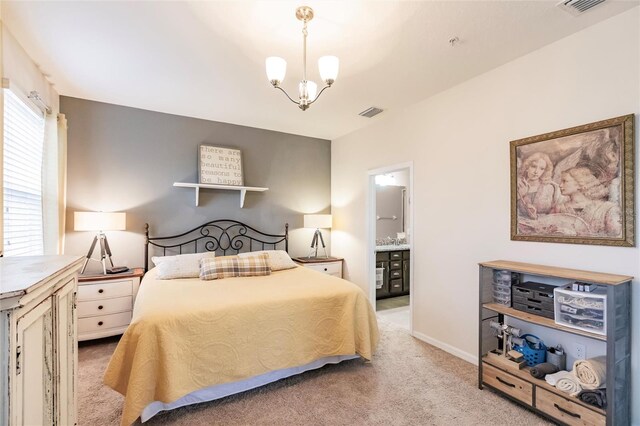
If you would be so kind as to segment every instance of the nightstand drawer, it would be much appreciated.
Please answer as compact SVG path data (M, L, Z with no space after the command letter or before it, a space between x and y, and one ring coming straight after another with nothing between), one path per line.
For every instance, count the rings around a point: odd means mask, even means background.
M78 301L114 298L128 296L132 296L133 280L127 279L128 280L110 281L106 281L94 284L80 284L78 290Z
M341 262L332 262L330 263L323 263L309 264L305 265L305 267L327 274L339 276L343 275L342 274L342 267Z
M79 318L110 314L131 311L132 309L132 296L128 296L126 297L100 300L88 301L82 301L78 302L78 314Z
M129 312L107 315L98 316L87 318L82 318L78 320L78 333L89 333L96 332L112 328L124 327L128 325L131 320L132 314L129 310Z

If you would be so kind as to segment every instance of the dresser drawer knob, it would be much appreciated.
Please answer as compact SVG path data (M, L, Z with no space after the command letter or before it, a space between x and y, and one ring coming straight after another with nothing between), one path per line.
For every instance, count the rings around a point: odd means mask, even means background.
M328 271L328 268L324 268L324 271Z
M102 310L103 308L102 304L101 306L100 304L98 307L99 310Z
M98 326L102 326L103 325L103 321L99 321L98 324Z
M98 292L98 293L102 293L105 291L103 289L99 289Z

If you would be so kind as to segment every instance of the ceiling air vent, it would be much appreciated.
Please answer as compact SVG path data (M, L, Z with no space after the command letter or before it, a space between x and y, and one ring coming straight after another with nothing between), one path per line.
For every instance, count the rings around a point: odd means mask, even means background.
M604 2L606 0L564 0L557 4L557 6L571 14L577 16Z
M383 109L375 107L371 107L359 113L359 115L364 117L371 118L380 113L383 112Z

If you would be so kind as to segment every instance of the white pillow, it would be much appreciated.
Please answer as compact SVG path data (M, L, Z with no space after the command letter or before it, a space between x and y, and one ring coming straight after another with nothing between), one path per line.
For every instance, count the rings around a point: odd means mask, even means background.
M298 266L290 257L286 251L282 250L264 250L260 251L241 253L237 256L244 257L257 254L264 253L268 254L269 260L269 264L272 271L276 271L289 269L294 268Z
M210 258L215 257L215 252L205 252L201 253L186 254L171 256L156 256L152 257L152 261L156 266L157 278L162 280L166 279L189 278L197 278L200 274L200 260L204 258Z

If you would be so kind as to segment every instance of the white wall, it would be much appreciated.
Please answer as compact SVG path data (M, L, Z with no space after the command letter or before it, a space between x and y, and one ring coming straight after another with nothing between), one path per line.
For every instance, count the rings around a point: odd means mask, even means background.
M474 359L477 348L477 308L478 262L496 259L505 259L640 276L640 250L633 248L518 242L510 241L510 218L509 141L640 111L640 8L636 8L538 50L406 109L383 118L370 126L332 142L332 211L334 218L332 237L332 255L345 257L347 277L367 291L366 250L366 219L367 170L414 160L414 329L417 334L467 359ZM640 424L640 334L634 333L632 360L633 412L634 423ZM633 327L640 331L640 290L636 279L633 284Z

